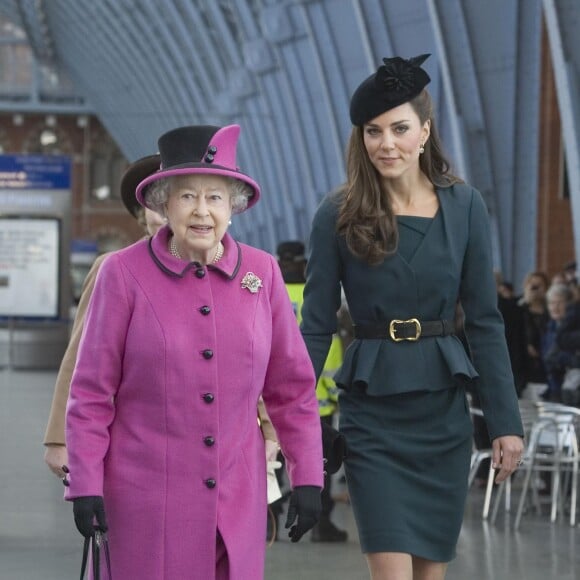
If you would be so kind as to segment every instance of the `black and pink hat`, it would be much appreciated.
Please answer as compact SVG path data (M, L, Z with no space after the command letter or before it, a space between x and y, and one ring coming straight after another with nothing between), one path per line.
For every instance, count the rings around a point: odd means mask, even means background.
M249 198L247 208L253 206L258 200L260 196L260 187L253 179L240 171L236 164L236 150L240 129L240 125L230 125L222 128L215 126L203 125L176 128L162 135L158 141L158 145L161 164L159 170L142 180L136 188L136 198L141 205L147 207L143 196L144 190L150 183L163 178L179 175L198 174L211 174L234 178L243 181L253 189L254 195Z

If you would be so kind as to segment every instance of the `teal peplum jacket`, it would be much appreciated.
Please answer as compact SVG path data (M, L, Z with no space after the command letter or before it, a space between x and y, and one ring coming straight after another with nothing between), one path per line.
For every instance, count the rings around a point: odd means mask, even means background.
M351 254L343 237L335 231L340 194L331 194L324 199L314 217L310 242L301 329L318 378L321 373L337 322L336 314L340 306L342 284L354 325L385 323L386 328L392 319L454 320L458 299L465 313L465 330L472 355L471 361L456 335L423 338L415 342L395 342L389 339L356 339L347 349L342 366L334 378L341 389L360 388L370 396L383 396L407 392L446 389L464 381L473 381L479 394L491 439L504 435L523 435L516 393L505 338L503 320L497 308L497 295L494 277L487 209L479 192L466 184L456 184L450 187L437 189L439 208L428 229L422 242L408 262L397 252L376 266L370 266Z

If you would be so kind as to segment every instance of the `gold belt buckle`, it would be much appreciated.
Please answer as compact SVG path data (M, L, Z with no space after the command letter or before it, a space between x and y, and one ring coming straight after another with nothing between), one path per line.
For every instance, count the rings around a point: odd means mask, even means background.
M405 340L412 341L416 341L420 338L421 334L421 325L418 319L414 318L406 320L391 320L389 327L389 335L391 339L395 342L400 342ZM395 332L395 325L403 323L414 323L416 328L416 332L414 337L396 337Z

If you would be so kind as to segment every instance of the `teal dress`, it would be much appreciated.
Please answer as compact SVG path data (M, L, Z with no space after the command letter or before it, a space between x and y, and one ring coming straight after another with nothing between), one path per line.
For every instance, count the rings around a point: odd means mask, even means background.
M472 429L464 388L468 382L478 389L491 439L504 435L523 435L501 316L497 307L487 212L480 193L468 186L459 184L436 190L440 206L434 218L398 217L399 250L378 266L370 266L353 256L335 229L340 192L327 197L316 212L312 228L301 327L316 373L320 374L336 324L336 312L340 304L342 285L354 324L374 325L396 319L453 320L458 299L465 313L465 328L472 356L468 356L461 341L455 335L420 338L417 342L395 342L389 339L357 339L350 345L335 379L340 389L340 428L347 438L350 453L344 465L363 552L404 552L435 561L452 560L462 521L471 449Z

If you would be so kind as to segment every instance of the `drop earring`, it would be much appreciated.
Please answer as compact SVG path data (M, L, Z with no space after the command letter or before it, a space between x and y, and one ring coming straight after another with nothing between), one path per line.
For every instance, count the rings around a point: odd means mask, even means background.
M425 150L423 144L421 144L419 150L419 154L423 154Z

